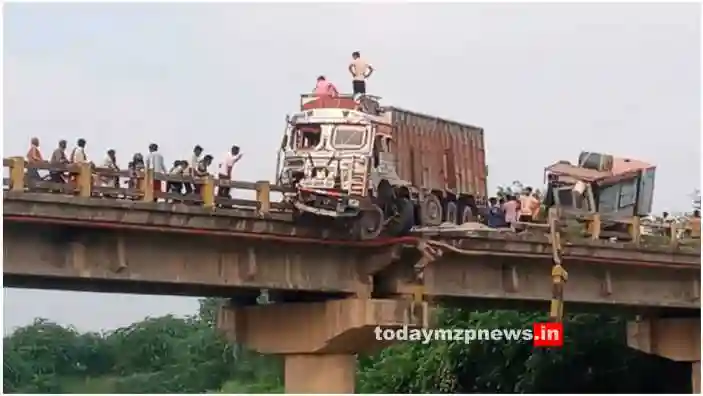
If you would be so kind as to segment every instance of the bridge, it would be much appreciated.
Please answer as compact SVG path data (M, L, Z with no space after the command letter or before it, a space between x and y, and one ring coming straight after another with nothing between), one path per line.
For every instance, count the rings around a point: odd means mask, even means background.
M544 232L511 233L482 230L423 231L408 237L359 242L340 230L302 223L285 206L270 199L277 187L265 182L249 183L157 175L150 172L117 172L85 165L54 166L44 163L28 164L20 157L2 161L10 168L3 197L5 242L3 252L5 286L18 287L129 293L229 297L231 304L221 309L217 326L230 338L263 353L281 354L285 360L285 383L287 392L346 393L354 391L355 354L383 347L373 334L375 326L432 326L432 305L437 302L481 308L520 308L545 309L552 298L553 240ZM639 317L628 325L628 345L645 352L693 364L693 388L700 393L700 243L649 243L644 237L628 242L611 242L592 237L565 235L560 254L569 276L563 295L568 310L621 310ZM184 195L159 192L146 187L155 181L189 183L199 186L197 194ZM27 168L50 170L71 175L65 184L26 177ZM232 199L215 195L218 185L252 191L252 200ZM262 289L267 289L276 303L258 306L255 301ZM132 179L131 188L120 188L113 180Z

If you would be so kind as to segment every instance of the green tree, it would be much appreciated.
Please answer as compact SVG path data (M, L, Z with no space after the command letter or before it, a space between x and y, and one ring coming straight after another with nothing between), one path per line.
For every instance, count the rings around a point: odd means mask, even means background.
M105 393L281 393L283 389L282 360L275 356L265 356L226 342L214 327L214 317L221 300L204 299L196 316L184 318L171 317L149 318L109 333L79 333L75 329L39 319L4 338L4 392L43 393L84 392ZM655 392L678 393L690 392L690 364L676 363L636 352L625 346L625 318L605 315L580 314L568 316L565 321L565 345L562 349L540 350L525 342L434 342L430 344L406 343L397 344L376 354L359 358L358 390L363 393L647 393ZM446 328L527 328L547 318L543 312L493 311L478 312L452 308L439 308L439 326Z

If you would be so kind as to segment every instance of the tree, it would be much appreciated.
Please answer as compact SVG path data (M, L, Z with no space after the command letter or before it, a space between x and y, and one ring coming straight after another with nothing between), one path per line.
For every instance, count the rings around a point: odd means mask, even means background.
M266 356L226 342L214 327L217 309L224 299L201 299L198 313L186 318L167 316L147 319L108 333L80 333L73 328L39 319L4 338L4 370L3 392L12 393L283 393L283 361L278 356ZM610 315L574 314L565 318L565 347L558 350L540 350L525 342L472 342L450 341L427 344L399 343L375 354L359 356L358 391L365 393L690 393L690 364L672 362L628 349L625 340L625 318ZM481 328L530 328L535 322L547 321L546 313L498 310L481 312L446 307L438 309L440 327L458 329Z
M691 194L692 200L692 204L693 210L700 210L701 208L701 193L700 189L695 189L693 193Z
M543 194L541 190L532 186L526 186L520 181L516 180L509 185L504 185L498 186L495 196L499 198L505 199L508 195L516 196L520 195L526 187L533 187L533 192L540 200Z

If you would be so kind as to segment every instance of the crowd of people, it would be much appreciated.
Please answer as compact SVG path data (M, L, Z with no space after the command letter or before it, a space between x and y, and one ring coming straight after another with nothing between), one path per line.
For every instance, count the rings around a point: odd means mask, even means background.
M191 176L197 178L203 178L212 174L209 169L213 162L214 158L211 154L204 154L204 150L199 144L194 147L190 160L175 160L170 170L166 168L164 157L160 152L157 144L153 143L148 146L148 153L146 157L141 153L135 153L126 168L136 177L130 177L127 183L129 188L137 188L137 174L149 169L156 173L180 176ZM85 163L115 171L120 171L115 149L108 150L102 162L98 163L89 160L86 150L86 139L77 139L76 145L67 156L67 140L60 140L48 161L52 165L78 164ZM218 179L225 180L231 180L234 167L242 157L241 149L235 145L223 157L219 163L216 174ZM154 191L162 191L183 194L199 193L201 185L177 181L164 184L156 179L153 186ZM30 163L45 162L40 149L40 141L36 137L31 139L30 146L25 160ZM71 176L65 172L53 170L48 175L49 180L56 183L66 183ZM119 188L119 177L107 176L100 176L98 182L101 186ZM27 178L36 180L43 179L37 169L28 167ZM230 187L220 187L217 192L218 196L229 197Z
M541 201L537 192L533 191L532 187L525 187L520 195L509 194L504 197L491 197L489 200L489 205L487 209L486 221L488 226L495 228L503 228L512 227L518 222L534 222L538 220L541 210Z

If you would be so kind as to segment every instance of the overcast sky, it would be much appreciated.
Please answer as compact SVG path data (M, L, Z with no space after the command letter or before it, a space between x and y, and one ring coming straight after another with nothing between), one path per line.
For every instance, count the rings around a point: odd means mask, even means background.
M135 151L145 152L149 142L158 142L168 161L186 157L197 142L219 158L231 144L241 145L245 156L236 171L242 180L272 178L285 115L297 107L299 93L310 91L317 75L324 74L346 92L352 88L346 68L352 51L359 50L377 69L368 84L370 92L384 97L384 103L485 127L490 186L518 180L541 186L543 167L559 159L576 160L580 150L600 151L657 163L656 210L687 210L690 206L689 192L698 185L700 158L699 5L455 4L448 5L390 4L341 5L243 4L9 4L5 6L5 92L4 156L26 153L29 136L39 136L46 156L59 139L87 138L89 158L101 160L107 148L115 148L123 165ZM27 323L39 315L84 330L113 328L152 315L193 313L197 305L195 299L5 289L5 330Z

